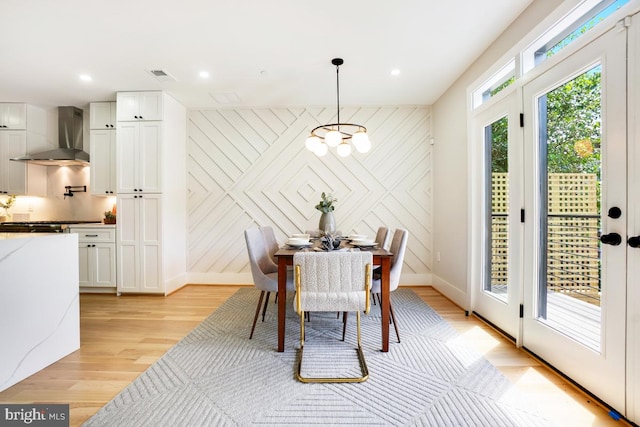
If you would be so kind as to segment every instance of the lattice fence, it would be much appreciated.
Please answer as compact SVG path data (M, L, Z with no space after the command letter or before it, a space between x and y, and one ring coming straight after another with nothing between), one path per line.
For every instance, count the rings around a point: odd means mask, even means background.
M508 204L509 198L508 173L492 173L492 264L491 262L492 275L491 285L494 292L498 291L505 294L508 283Z
M571 174L549 173L548 178L548 219L547 252L547 290L564 293L597 304L599 303L600 284L599 241L599 219L597 176L593 174ZM508 179L506 173L494 173L492 178L493 192L492 208L494 213L492 227L492 285L506 285L508 260L507 255L508 240L507 219L508 191Z

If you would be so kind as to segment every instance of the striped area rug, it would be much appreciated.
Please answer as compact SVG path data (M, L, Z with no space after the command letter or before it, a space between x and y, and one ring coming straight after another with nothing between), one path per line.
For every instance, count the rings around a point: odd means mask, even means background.
M299 344L299 319L288 300L286 352L276 352L277 338L276 304L271 303L264 322L259 321L253 339L247 339L260 291L246 288L241 289L89 420L85 426L320 426L552 426L551 422L523 400L513 385L490 363L466 344L453 328L409 289L399 289L393 293L392 298L402 335L402 343L397 343L391 327L390 352L380 352L380 319L378 306L372 306L372 314L362 316L362 340L370 375L365 383L303 384L294 378L296 351ZM334 313L312 313L310 322L305 324L305 375L330 370L337 374L357 375L359 367L354 349L356 337L355 315L349 316L346 342L341 342L342 322Z

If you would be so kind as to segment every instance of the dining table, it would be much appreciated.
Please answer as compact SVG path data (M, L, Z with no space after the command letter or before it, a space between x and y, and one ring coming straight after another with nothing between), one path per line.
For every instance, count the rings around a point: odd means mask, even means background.
M287 290L287 266L293 265L294 254L301 250L320 250L322 246L318 238L309 243L311 247L295 247L284 245L275 252L278 262L278 352L284 352L285 343L286 308L287 304L286 298ZM380 267L381 281L381 297L380 301L381 317L381 351L388 352L389 348L390 304L390 272L392 253L384 248L374 247L369 248L359 248L371 252L373 256L373 264ZM353 247L346 238L340 244L339 250L345 250Z

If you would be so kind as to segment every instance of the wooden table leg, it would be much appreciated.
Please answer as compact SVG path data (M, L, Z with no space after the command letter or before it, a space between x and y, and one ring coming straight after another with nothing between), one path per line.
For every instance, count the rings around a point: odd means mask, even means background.
M287 262L286 257L280 256L278 259L278 352L284 352L285 333L286 311L286 293L287 271Z
M382 257L380 261L381 269L381 310L382 318L381 316L382 342L382 352L388 352L389 348L390 303L390 257Z

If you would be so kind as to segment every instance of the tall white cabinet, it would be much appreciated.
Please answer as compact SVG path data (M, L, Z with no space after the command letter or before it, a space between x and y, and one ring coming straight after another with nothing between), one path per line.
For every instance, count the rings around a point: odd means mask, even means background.
M119 92L117 96L116 177L118 218L116 230L117 260L117 288L119 293L151 293L168 294L186 283L186 226L187 222L186 203L186 109L170 96L162 92Z
M92 195L103 196L113 196L116 192L116 102L95 102L90 104L90 158L91 162L90 175L90 187Z
M35 165L10 160L11 158L23 156L29 152L36 151L44 147L46 143L46 113L39 108L23 103L0 103L0 194L30 195L37 196L46 196L47 190L47 182L46 167L39 165Z

